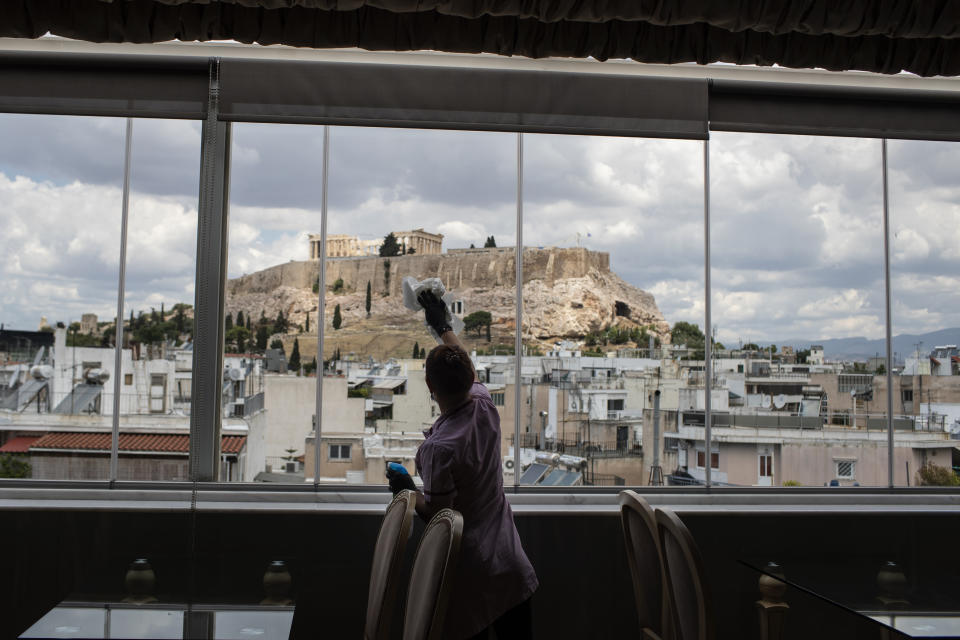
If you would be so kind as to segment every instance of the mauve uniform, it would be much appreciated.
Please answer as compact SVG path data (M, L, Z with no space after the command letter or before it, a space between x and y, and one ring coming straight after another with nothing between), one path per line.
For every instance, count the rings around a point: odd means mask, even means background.
M449 601L443 637L448 640L468 638L485 629L506 612L531 597L539 583L535 572L522 547L514 522L511 508L504 495L500 452L501 438L499 414L486 387L475 382L471 390L471 400L448 414L440 416L424 434L426 438L416 454L416 468L423 481L425 501L452 498L452 506L463 515L464 529L454 585Z

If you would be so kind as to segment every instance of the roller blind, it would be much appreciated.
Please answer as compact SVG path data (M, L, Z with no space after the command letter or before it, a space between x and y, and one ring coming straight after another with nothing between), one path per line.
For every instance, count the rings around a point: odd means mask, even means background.
M941 140L960 140L960 94L940 91L914 91L793 85L739 81L716 81L710 84L710 129L747 132Z
M221 117L227 120L513 131L599 135L661 137L704 139L707 134L707 80L548 72L373 64L319 63L224 59L221 65Z
M0 111L9 112L82 115L178 118L203 118L208 88L208 60L203 58L46 54L10 52L0 54Z

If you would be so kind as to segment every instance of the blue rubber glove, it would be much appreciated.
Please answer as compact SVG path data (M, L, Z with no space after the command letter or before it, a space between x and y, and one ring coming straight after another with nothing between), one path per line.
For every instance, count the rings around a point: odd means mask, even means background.
M405 490L409 490L416 491L416 486L407 469L402 465L391 461L387 466L386 476L388 479L391 492L395 495L400 491Z

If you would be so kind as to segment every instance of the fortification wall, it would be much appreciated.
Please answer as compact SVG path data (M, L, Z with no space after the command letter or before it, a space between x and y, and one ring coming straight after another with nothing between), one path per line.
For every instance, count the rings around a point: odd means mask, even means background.
M330 286L338 279L342 279L346 290L364 291L369 280L375 293L386 293L385 269L388 260L390 269L389 290L390 295L399 295L402 278L409 275L419 279L439 276L451 289L474 288L513 287L515 283L515 261L513 253L502 251L475 251L436 255L411 255L386 258L372 257L327 259L326 284ZM541 280L551 287L556 280L583 277L592 271L609 272L609 254L580 248L524 249L524 283ZM268 293L282 286L304 289L310 289L319 275L319 261L293 261L227 281L227 291L230 296L251 293Z

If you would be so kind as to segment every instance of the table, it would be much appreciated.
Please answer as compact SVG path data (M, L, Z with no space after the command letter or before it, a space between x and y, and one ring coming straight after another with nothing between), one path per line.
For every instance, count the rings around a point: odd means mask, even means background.
M761 574L779 579L788 585L873 622L891 638L960 638L960 571L951 557L945 555L942 563L935 566L904 565L894 561L873 558L836 556L832 558L796 558L782 564L756 558L739 559L742 564Z
M19 638L96 638L164 639L205 638L211 640L239 640L248 638L262 640L288 640L294 613L294 606L236 605L217 603L208 604L162 603L133 604L120 601L67 600L53 608L22 634Z

